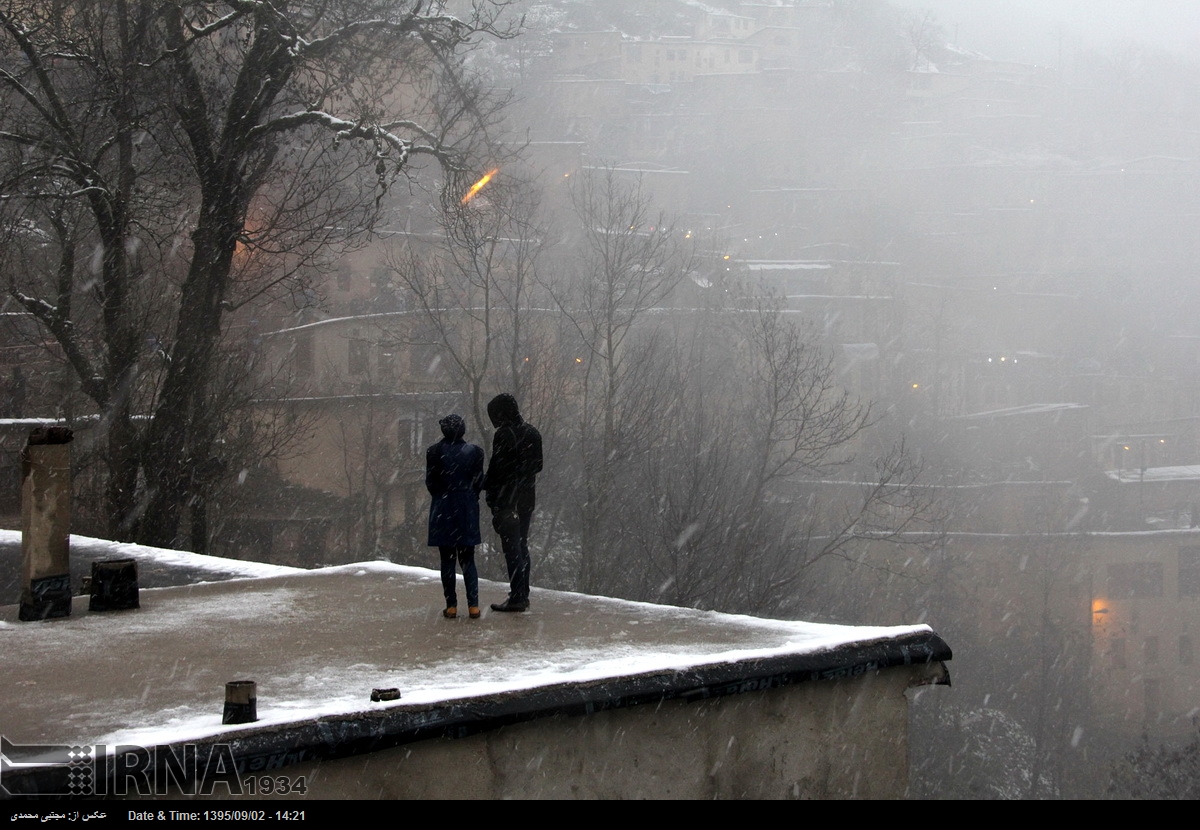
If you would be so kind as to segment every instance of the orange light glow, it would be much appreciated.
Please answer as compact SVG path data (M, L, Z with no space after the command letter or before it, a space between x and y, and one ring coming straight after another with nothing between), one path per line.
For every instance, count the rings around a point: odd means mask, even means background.
M1102 598L1094 598L1092 602L1093 625L1100 625L1104 623L1108 614L1110 614L1109 604L1107 600Z
M465 205L478 194L481 189L488 184L493 177L499 172L497 167L488 172L473 185L462 199L461 204Z

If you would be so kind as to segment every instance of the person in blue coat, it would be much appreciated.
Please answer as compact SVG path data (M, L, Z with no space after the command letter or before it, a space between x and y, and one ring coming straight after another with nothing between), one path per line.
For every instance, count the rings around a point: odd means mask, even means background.
M479 446L464 442L465 423L461 415L451 414L438 421L444 438L427 449L426 457L426 486L432 497L429 518L428 545L438 547L441 555L441 575L446 604L443 616L451 620L457 617L456 562L462 571L471 619L480 617L477 570L474 559L475 546L481 542L479 526L479 494L484 486L484 451Z

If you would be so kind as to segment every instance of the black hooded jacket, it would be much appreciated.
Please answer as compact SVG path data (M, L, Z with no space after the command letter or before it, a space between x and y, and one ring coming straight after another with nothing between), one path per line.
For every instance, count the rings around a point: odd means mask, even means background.
M523 421L516 400L511 394L503 393L490 400L487 407L489 417L496 430L493 440L492 454L487 473L487 504L494 512L507 510L532 511L535 503L535 480L543 466L542 439L537 429Z

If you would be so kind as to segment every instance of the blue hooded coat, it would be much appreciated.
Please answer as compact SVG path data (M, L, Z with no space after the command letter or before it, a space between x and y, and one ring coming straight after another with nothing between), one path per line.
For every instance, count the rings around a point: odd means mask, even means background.
M480 447L464 441L465 423L460 416L452 413L439 422L444 438L439 442L428 448L426 455L426 486L432 497L429 520L428 546L471 546L481 544L478 496L484 485L484 452Z

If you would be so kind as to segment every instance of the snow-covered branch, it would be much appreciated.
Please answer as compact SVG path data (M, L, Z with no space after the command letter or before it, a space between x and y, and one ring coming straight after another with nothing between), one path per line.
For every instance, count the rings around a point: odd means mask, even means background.
M7 31L14 39L33 72L39 86L46 98L46 105L23 83L6 71L4 81L18 92L39 114L42 118L65 138L73 146L76 142L76 136L65 107L47 73L44 56L30 37L27 29L6 13L0 12L0 27Z
M184 24L194 39L201 39L209 36L236 23L245 16L245 10L236 10L206 24L198 25L187 19L183 19Z
M2 141L29 147L39 147L46 146L46 142L41 139L2 130L0 130L0 141Z
M0 83L6 85L15 91L48 123L54 123L54 117L43 105L33 91L14 75L6 70L0 69Z
M93 365L84 346L79 340L73 322L62 315L58 307L39 298L28 295L14 288L10 288L11 296L23 307L51 331L78 375L82 389L90 397L102 405L108 399L108 391L100 375Z
M376 155L381 159L389 157L389 149L395 153L393 157L398 168L406 164L410 155L416 153L442 155L437 137L412 121L394 121L385 125L369 124L347 120L323 111L310 110L277 117L251 130L248 137L254 139L266 134L286 132L305 126L318 126L333 132L335 143L346 139L371 141L376 149ZM426 142L421 144L397 135L392 131L399 126L418 134Z

